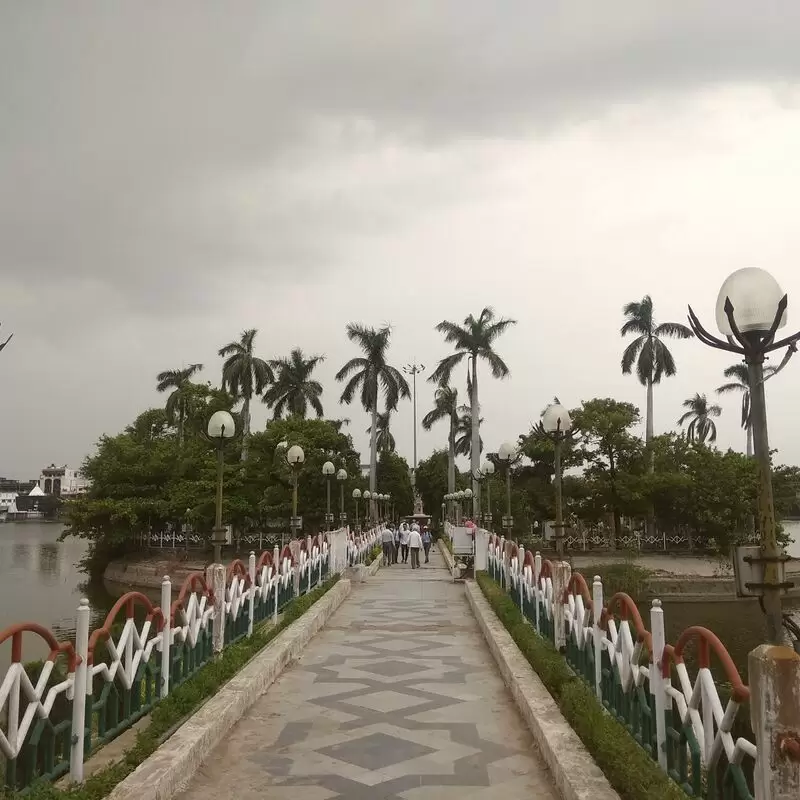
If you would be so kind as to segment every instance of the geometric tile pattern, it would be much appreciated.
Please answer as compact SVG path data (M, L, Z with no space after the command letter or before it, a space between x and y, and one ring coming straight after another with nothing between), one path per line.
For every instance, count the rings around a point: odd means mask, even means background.
M404 798L408 800L479 800L483 798L555 800L558 795L530 735L511 700L468 607L461 586L453 584L438 553L433 553L430 564L412 572L406 564L385 568L363 585L354 584L353 592L301 656L255 704L192 779L183 797L195 800L219 800L223 797L307 800Z

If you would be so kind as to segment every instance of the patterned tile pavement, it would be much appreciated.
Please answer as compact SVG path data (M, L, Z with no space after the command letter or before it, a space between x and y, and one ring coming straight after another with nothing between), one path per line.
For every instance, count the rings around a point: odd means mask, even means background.
M499 676L459 586L452 583L439 553L433 552L430 564L412 572L409 565L393 565L357 588L301 656L260 699L194 777L183 796L195 800L218 800L225 797L305 800L405 798L409 800L557 799L549 774Z

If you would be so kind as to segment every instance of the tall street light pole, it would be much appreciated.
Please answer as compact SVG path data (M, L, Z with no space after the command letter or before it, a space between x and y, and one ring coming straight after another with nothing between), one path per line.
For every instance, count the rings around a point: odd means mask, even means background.
M506 514L502 519L502 525L506 530L506 538L510 538L513 528L513 518L511 512L511 471L512 465L517 456L516 447L511 442L505 442L498 448L498 459L504 463L506 467Z
M336 474L337 479L340 485L340 527L344 527L347 522L347 516L344 503L344 486L348 476L347 472L344 468L340 468Z
M220 410L214 413L209 420L207 428L207 436L217 444L217 474L215 527L212 534L212 539L215 564L221 564L221 549L226 540L226 531L222 524L223 479L224 475L224 444L226 439L232 438L235 434L235 424L230 412Z
M716 305L716 324L724 340L712 335L702 325L689 306L689 320L692 330L701 342L715 348L742 355L748 367L754 447L759 473L758 503L759 507L760 557L750 559L754 563L759 562L763 567L763 581L747 585L749 590L759 591L766 618L767 638L769 643L782 645L784 621L782 609L782 592L791 586L784 579L786 557L777 541L765 399L763 365L766 354L783 347L788 348L778 370L783 368L797 348L800 332L776 341L775 336L779 328L785 327L788 297L769 273L757 268L745 268L732 273L721 286Z
M413 462L412 487L416 487L417 451L417 413L416 390L416 375L422 373L425 368L422 364L411 363L403 367L404 372L412 376L413 431Z
M355 510L355 530L358 530L359 526L359 500L362 495L360 488L355 488L352 492L352 496L354 500Z
M562 484L563 469L562 464L562 450L564 442L573 435L574 431L571 418L566 408L557 402L550 405L545 411L537 428L537 432L543 433L553 441L554 447L555 526L556 548L557 557L561 560L564 556L564 534Z
M305 456L302 448L298 445L294 445L288 449L286 456L287 461L292 471L292 483L293 487L292 510L291 526L293 538L299 538L299 532L302 527L302 520L298 515L297 511L298 507L298 473L304 461Z

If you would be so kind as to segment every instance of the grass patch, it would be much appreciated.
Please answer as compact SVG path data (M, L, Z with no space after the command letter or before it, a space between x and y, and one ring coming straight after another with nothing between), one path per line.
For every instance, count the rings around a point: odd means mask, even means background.
M654 575L652 571L639 565L632 559L626 559L625 561L588 566L577 569L584 576L591 591L592 582L595 575L599 575L603 584L603 593L606 600L619 592L625 592L637 603L648 591L649 580Z
M88 778L83 785L61 790L49 783L34 784L25 792L6 792L5 797L12 798L24 797L30 800L102 800L162 744L183 721L233 677L274 638L302 615L337 583L339 576L335 574L326 582L306 595L296 598L288 604L276 626L265 623L254 630L253 635L225 648L219 657L205 665L153 708L148 726L137 734L135 743L124 755L121 760L104 768Z
M636 742L622 725L606 712L591 689L570 669L563 657L551 644L537 634L505 591L484 572L477 572L476 579L485 597L523 654L555 700L568 722L578 735L612 786L623 800L686 800L687 796L678 785L674 783Z

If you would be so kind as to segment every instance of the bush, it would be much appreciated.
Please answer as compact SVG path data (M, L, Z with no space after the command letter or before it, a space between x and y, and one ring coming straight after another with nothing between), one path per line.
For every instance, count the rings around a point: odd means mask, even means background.
M570 668L562 656L551 644L536 633L504 590L483 571L476 574L477 582L490 605L560 708L566 719L578 735L612 786L623 800L686 800L687 795L673 782L638 744L621 724L605 711L593 692Z
M652 575L652 571L637 564L634 559L627 558L623 561L589 566L578 569L584 576L591 592L592 581L595 575L599 575L603 583L603 590L606 601L618 592L626 592L636 603L647 592L649 579Z
M338 582L339 575L335 575L319 587L289 603L276 625L264 624L254 630L253 635L225 648L218 658L209 662L153 708L148 726L137 733L135 744L127 750L121 760L106 767L89 777L83 785L66 789L59 789L48 783L35 784L26 793L6 793L6 797L24 797L28 800L102 800L126 777L149 756L193 713L235 675L276 636L301 616Z

